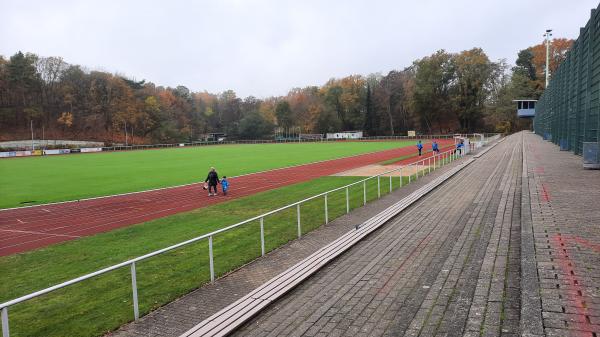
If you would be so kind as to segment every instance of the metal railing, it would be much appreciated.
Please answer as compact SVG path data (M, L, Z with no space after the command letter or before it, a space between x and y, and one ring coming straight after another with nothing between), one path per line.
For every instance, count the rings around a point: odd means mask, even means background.
M134 320L138 320L140 316L139 310L137 286L136 263L190 244L207 239L209 259L210 281L214 283L215 277L213 246L213 237L219 234L258 220L260 224L260 234L261 256L265 256L265 242L264 217L296 207L297 237L302 237L301 205L312 200L322 197L324 198L324 212L325 224L329 223L328 196L332 193L345 190L345 198L346 214L350 212L350 201L349 188L362 183L363 195L363 205L367 204L367 181L377 179L377 198L381 198L382 176L389 175L389 191L393 191L393 178L392 173L399 172L399 187L403 186L403 174L409 170L413 170L408 176L408 183L411 183L413 174L416 180L439 167L465 155L466 149L457 153L455 148L394 169L318 194L229 226L220 229L182 242L96 271L32 293L14 299L0 304L2 333L2 337L9 337L9 327L8 308L12 306L95 277L121 268L129 266L131 278Z

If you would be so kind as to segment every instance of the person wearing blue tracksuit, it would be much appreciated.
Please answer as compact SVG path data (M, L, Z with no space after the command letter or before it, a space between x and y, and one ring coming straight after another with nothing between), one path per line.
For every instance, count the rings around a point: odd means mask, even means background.
M461 155L464 147L464 143L462 139L460 142L456 144L456 148L455 153L459 153L457 154Z
M432 143L432 152L436 153L434 154L439 154L439 148L438 143L434 140Z
M423 145L421 141L419 140L416 146L417 146L419 156L423 155L422 154Z
M223 193L224 195L228 195L227 194L229 187L229 183L226 176L223 176L221 180L221 184Z

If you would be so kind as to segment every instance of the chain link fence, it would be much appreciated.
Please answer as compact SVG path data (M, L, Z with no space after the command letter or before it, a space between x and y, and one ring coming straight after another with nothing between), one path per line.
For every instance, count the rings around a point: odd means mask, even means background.
M537 104L534 125L535 133L560 146L561 150L572 151L576 154L581 155L583 151L583 142L599 142L600 136L600 11L592 9L590 19L584 27L580 29L580 34L565 59L554 74L548 86Z

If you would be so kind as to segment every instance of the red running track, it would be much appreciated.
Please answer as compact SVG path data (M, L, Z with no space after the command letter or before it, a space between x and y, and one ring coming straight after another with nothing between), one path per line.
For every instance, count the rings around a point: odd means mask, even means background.
M196 209L288 185L297 183L367 165L415 153L415 146L401 148L343 158L234 177L230 178L231 192L226 196L208 197L206 191L202 191L200 183L164 189L69 202L5 210L0 210L0 256L24 252L53 244L96 234L178 213ZM450 145L454 140L440 140L440 146ZM402 163L414 162L420 158L409 158Z

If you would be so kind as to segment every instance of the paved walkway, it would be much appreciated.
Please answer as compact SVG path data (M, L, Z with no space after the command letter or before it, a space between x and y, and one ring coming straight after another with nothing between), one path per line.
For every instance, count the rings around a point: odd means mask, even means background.
M532 296L524 296L524 304L527 304L529 315L523 319L523 330L534 335L600 337L600 170L582 170L582 158L567 152L560 152L556 146L535 135L527 133L525 137L527 179L524 184L527 188L523 194L530 199L531 213L523 222L528 228L526 235L529 240L525 240L530 246L524 260L529 273L523 273L524 280L533 280L526 289ZM531 257L534 247L535 263ZM535 296L536 292L542 296Z

